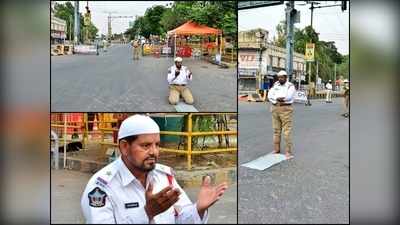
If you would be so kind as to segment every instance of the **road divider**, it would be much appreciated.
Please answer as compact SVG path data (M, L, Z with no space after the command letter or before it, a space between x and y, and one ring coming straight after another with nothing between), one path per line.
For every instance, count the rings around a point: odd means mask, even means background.
M96 45L78 45L74 46L74 54L97 54L97 49Z

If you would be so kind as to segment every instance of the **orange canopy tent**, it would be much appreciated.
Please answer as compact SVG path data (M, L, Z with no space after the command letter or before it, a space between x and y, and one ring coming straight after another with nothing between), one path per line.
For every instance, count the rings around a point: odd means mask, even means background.
M172 30L167 32L168 35L217 35L222 34L222 31L221 30L205 26L206 25L201 25L191 21L188 21L182 25Z
M174 29L167 32L168 37L169 36L174 36L175 38L175 46L176 46L176 36L179 35L203 35L201 36L210 35L220 35L222 41L222 30L213 28L203 25L198 24L192 21L189 21ZM174 59L176 55L176 47L175 48L174 55ZM220 48L220 55L221 53L221 46Z

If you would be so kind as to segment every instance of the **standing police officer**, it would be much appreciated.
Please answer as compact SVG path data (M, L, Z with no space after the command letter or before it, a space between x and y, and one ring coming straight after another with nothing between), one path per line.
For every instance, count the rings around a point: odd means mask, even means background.
M272 104L271 108L272 116L272 124L274 131L273 141L274 145L274 153L280 153L280 148L281 134L283 130L284 139L285 139L286 146L285 150L287 159L292 157L292 142L291 137L292 125L293 107L292 105L294 101L295 88L293 84L287 80L287 73L282 70L277 74L278 78L278 81L274 83L273 87L269 90L268 95L268 99Z
M81 206L87 223L137 223L141 224L152 223L167 223L171 224L178 223L206 223L208 219L208 208L221 198L228 185L225 182L216 186L211 185L209 176L204 177L198 196L198 201L194 205L175 179L174 174L171 168L157 163L159 154L160 132L158 125L150 117L142 115L135 115L123 120L118 133L119 147L121 154L119 158L96 173L88 182L81 199Z
M134 40L132 43L133 56L133 60L139 60L139 56L140 52L139 54L140 49L139 42L138 40Z
M342 114L342 116L344 116L346 118L350 116L349 108L350 100L350 89L349 82L346 78L344 81L344 105L345 113Z
M332 92L332 87L331 80L329 80L325 87L326 87L326 103L332 103L332 96L331 98Z

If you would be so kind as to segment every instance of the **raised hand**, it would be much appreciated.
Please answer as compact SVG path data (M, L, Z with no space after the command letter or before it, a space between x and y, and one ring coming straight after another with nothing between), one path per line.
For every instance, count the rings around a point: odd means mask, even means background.
M172 185L165 188L156 194L152 194L153 189L153 185L150 183L147 189L145 194L146 200L145 210L149 218L149 220L151 220L157 215L165 211L178 201L180 193L179 189L173 189Z
M206 210L221 198L228 186L226 182L224 182L216 186L213 186L209 183L211 183L211 178L207 175L203 180L198 196L197 205L197 209L201 218L204 214Z

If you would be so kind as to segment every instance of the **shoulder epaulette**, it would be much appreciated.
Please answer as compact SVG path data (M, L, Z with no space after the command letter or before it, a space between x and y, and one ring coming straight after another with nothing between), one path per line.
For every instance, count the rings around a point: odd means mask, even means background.
M175 173L172 168L162 164L156 164L156 165L155 169L160 172L162 172L168 175L175 176Z

